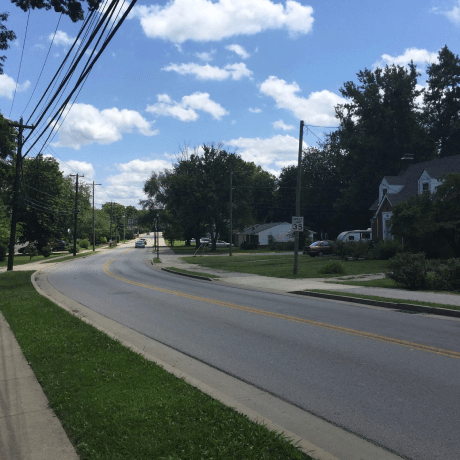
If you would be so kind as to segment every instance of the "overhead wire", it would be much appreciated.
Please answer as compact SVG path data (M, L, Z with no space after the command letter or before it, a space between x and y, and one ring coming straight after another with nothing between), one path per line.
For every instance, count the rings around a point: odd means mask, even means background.
M16 78L16 83L14 92L11 106L8 118L10 118L14 103L18 85L19 83L20 72L21 70L23 57L25 46L26 41L29 22L30 14L30 10L29 8L27 19L25 33L23 44L20 61L17 79Z

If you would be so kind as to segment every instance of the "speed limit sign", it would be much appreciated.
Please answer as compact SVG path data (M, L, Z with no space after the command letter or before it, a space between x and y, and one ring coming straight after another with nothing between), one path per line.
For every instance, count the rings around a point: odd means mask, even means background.
M303 231L304 227L304 218L302 217L292 217L292 231L296 232L300 232Z

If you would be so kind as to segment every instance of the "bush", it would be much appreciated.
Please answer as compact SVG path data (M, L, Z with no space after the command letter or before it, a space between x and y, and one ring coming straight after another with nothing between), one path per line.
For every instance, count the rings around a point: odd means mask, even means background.
M446 261L436 260L429 260L426 264L427 270L426 283L426 287L433 290L452 291L460 291L460 259L454 259L454 258Z
M403 247L398 241L392 240L385 240L387 241L382 241L374 245L370 252L372 259L381 260L388 260L393 257L397 254L403 251Z
M4 261L6 260L7 248L6 246L2 245L0 245L0 261Z
M73 254L73 245L69 248L68 252L72 254ZM78 244L76 246L76 253L80 252L80 248Z
M100 243L102 244L106 244L107 242L107 238L105 237L100 237Z
M52 249L48 246L46 246L41 248L40 253L46 258L50 256L52 252Z
M30 244L25 248L24 253L25 254L29 255L31 261L32 259L32 258L38 255L38 250L34 244Z
M78 244L80 247L81 248L86 249L90 246L90 242L86 239L81 239L83 240L80 240Z
M427 262L425 259L425 253L419 253L415 254L406 252L398 254L390 260L389 268L389 272L386 273L386 277L392 279L399 285L411 290L418 290L426 287L427 273Z
M251 243L247 241L243 241L240 245L240 248L244 250L250 250L257 249L258 247L258 245L253 243Z
M350 257L356 260L363 258L367 259L372 258L370 248L370 243L363 241L350 241L348 242L338 241L335 243L336 247L335 251L338 256L343 259L347 259Z
M319 273L324 274L344 274L345 270L341 262L339 261L333 261L328 263L319 270Z

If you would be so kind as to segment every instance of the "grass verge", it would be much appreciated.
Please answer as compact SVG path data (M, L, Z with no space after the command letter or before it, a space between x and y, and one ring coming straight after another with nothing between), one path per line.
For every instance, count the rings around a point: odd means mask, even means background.
M61 262L87 256L92 255L98 253L98 251L90 251L92 252L87 252L79 254L75 255L77 256L70 255L57 260L52 261L48 261L44 262L44 264L49 263L54 263Z
M132 460L177 459L311 459L281 435L270 431L208 396L122 345L96 329L70 314L36 292L30 280L33 271L7 273L0 275L0 289L3 295L0 309L8 322L36 376L49 400L50 404L82 459Z
M328 278L337 277L337 274L325 275L320 273L321 269L329 262L336 259L329 257L311 257L299 254L298 273L295 277L293 274L294 255L280 255L264 254L262 255L249 255L242 257L185 257L184 259L187 263L196 264L205 267L236 272L248 273L272 277L287 278ZM389 261L371 260L361 260L359 261L349 261L343 262L346 275L355 275L380 273L385 271Z
M154 264L157 263L161 263L161 260L155 256L152 260L153 265Z
M460 310L460 306L435 303L415 300L399 299L368 295L357 294L344 291L335 291L325 290L311 289L309 290L305 290L305 292L312 292L323 293L331 295L337 294L338 296L353 297L363 299L395 303L398 304L408 304L424 306L454 310Z
M386 278L371 280L361 281L357 281L353 280L347 281L333 281L334 284L351 285L355 286L370 287L386 288L393 289L401 289L401 286L398 286L393 280Z
M30 256L21 254L19 255L15 255L14 257L13 266L28 264L29 263L33 263L41 261L45 259L51 259L54 258L58 257L62 254L52 254L47 258L46 258L42 255L39 255L34 257L30 261ZM8 254L5 261L1 261L0 263L0 267L6 267L8 263Z
M194 276L198 276L210 278L214 278L216 279L220 278L219 276L202 272L191 271L178 268L174 267L168 267L168 270L180 273L194 275Z

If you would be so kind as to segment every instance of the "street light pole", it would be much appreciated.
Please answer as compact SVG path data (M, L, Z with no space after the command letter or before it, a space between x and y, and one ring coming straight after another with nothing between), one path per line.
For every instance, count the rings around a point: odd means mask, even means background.
M304 121L301 119L300 124L299 140L298 159L297 179L296 194L296 216L299 217L300 215L300 195L301 187L301 161L302 157L303 137ZM299 239L299 234L298 230L295 234L294 257L294 264L293 273L295 276L298 272L298 261Z

